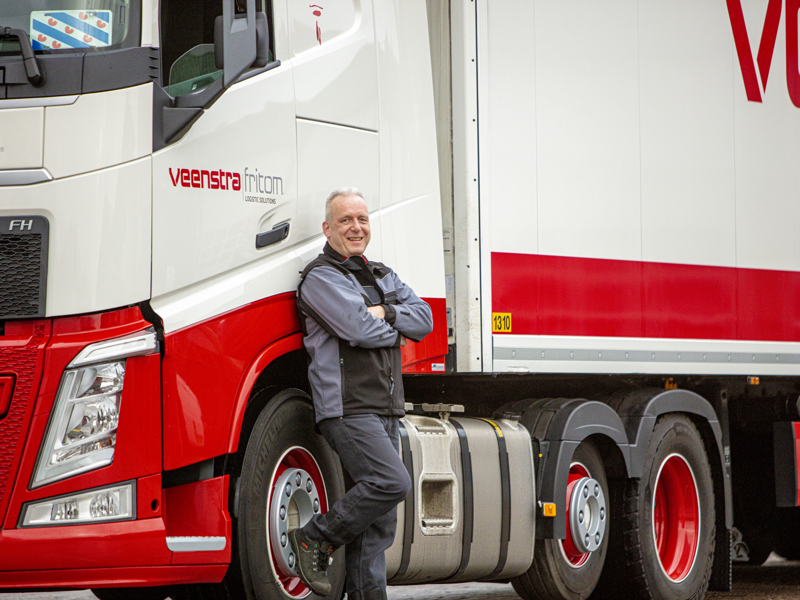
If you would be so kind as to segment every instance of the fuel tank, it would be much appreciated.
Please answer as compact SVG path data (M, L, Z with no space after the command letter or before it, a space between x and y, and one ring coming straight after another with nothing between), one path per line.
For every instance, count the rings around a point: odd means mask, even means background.
M414 485L405 501L398 506L398 526L394 543L386 553L388 581L393 584L401 584L440 581L465 581L503 579L524 573L532 564L535 527L534 463L529 432L514 419L491 420L449 416L448 411L440 411L441 416L408 415L401 420L401 455Z

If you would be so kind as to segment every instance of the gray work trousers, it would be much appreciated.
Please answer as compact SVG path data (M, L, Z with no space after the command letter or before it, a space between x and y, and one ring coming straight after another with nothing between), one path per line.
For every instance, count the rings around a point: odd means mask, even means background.
M315 515L302 529L310 539L317 541L327 540L337 546L345 545L346 589L348 600L380 600L386 598L386 565L384 552L393 544L397 522L397 506L411 490L411 479L399 455L399 418L374 415L356 415L340 418L324 419L318 426L329 445L338 453L344 472L346 492L324 515Z

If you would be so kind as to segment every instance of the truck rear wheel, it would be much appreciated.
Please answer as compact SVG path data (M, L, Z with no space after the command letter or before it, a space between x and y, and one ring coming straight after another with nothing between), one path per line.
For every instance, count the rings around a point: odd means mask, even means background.
M341 472L336 455L321 437L314 433L315 422L312 408L308 401L299 397L289 397L268 403L256 421L245 451L238 496L238 540L242 579L248 598L259 600L279 600L316 597L300 581L294 571L295 558L288 543L288 531L301 526L315 513L323 513L344 492ZM340 549L335 555L329 573L333 589L331 597L340 598L344 584L344 555Z
M608 486L601 456L596 446L589 441L584 441L575 450L569 472L567 495L567 538L563 540L536 540L534 550L534 563L526 573L512 580L513 587L521 597L526 599L569 600L583 600L592 593L602 573L608 542L607 528L608 514L606 504L608 496ZM571 527L571 520L577 527Z
M689 418L681 415L667 415L658 420L646 451L642 478L629 481L616 492L612 510L618 511L619 518L612 519L612 540L608 572L604 576L600 587L603 596L608 598L633 597L668 599L698 599L704 597L708 587L713 563L715 540L715 509L713 485L709 463L700 434Z

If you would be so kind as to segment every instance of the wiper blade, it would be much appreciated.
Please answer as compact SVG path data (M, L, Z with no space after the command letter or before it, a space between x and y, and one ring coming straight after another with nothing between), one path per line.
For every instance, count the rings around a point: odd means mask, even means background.
M27 77L29 81L33 86L38 87L42 84L44 80L35 57L28 35L24 30L8 27L0 26L0 39L16 37L19 41L20 49Z

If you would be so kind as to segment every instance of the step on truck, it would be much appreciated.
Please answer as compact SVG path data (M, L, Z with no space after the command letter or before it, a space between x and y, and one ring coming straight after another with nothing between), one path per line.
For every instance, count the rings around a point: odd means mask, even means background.
M659 3L648 0L316 0L21 0L0 4L0 590L91 589L101 600L159 600L163 598L310 598L297 576L287 534L344 493L337 457L315 432L295 292L301 270L322 248L323 200L331 189L350 184L361 188L371 211L373 239L368 256L393 266L433 309L435 332L402 351L408 415L402 420L400 453L415 485L398 510L398 533L386 559L390 584L507 581L525 599L628 598L701 599L708 590L730 590L734 561L758 566L771 553L800 558L800 401L800 169L800 73L798 69L798 0L700 0ZM343 559L332 566L333 599L342 596Z

